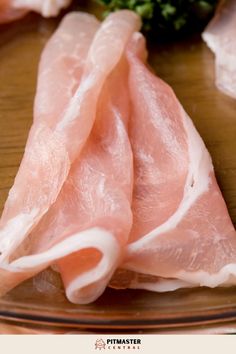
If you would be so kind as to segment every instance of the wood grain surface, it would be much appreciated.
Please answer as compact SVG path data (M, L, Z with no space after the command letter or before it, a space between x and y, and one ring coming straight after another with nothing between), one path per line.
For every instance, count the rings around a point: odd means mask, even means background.
M185 40L161 45L153 42L148 43L150 52L149 61L157 74L172 86L182 104L194 122L212 156L218 181L226 201L232 220L236 225L236 101L219 92L214 85L214 57L202 41L199 35ZM0 211L1 211L21 161L28 132L32 122L32 112L37 76L37 70L40 54L46 42L56 27L60 19L52 20L46 20L35 14L29 14L23 19L17 22L0 27ZM92 11L99 15L99 10L87 2L80 7L85 10Z

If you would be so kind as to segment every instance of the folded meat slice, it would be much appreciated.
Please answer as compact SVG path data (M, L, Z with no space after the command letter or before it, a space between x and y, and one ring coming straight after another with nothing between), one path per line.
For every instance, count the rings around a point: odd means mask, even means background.
M86 56L93 37L99 26L99 22L92 16L77 13L66 15L59 28L48 42L42 56L42 61L40 65L38 91L43 91L47 98L53 105L49 105L41 93L37 92L35 106L35 121L31 129L25 149L25 153L13 186L9 193L0 222L0 259L6 259L13 252L55 200L68 174L70 166L70 158L62 136L56 131L54 122L58 121L57 101L61 110L60 102L63 101L64 108L68 103L69 97L67 90L71 93L71 81L78 79L81 74L84 62L84 57ZM73 66L69 63L71 57L76 60ZM43 80L50 80L50 85L42 84ZM57 82L58 77L63 81L59 86ZM44 115L39 109L44 106ZM53 66L49 65L51 55ZM67 94L63 96L62 86ZM81 46L75 45L79 42Z
M121 261L123 247L127 242L132 223L131 205L133 180L133 168L132 153L126 128L129 116L129 102L127 86L127 64L123 59L104 85L99 101L95 123L89 139L83 150L82 154L73 164L68 177L56 201L29 237L12 256L12 261L4 267L5 273L2 274L0 289L2 293L8 290L19 282L36 273L51 264L55 264L60 272L65 286L68 299L75 303L88 303L95 300L103 292L116 268ZM117 89L120 94L117 97Z
M5 206L0 223L0 261L6 261L33 229L55 201L68 175L71 165L80 154L85 144L93 126L96 114L98 98L105 80L119 61L126 45L133 32L140 28L140 20L138 16L130 11L125 10L114 13L107 17L97 32L98 23L93 16L77 13L67 15L61 25L47 45L43 56L39 74L39 85L38 90L45 90L44 93L38 93L36 98L35 119L28 139L24 156L19 170ZM62 100L65 106L58 104L62 111L58 112L56 102ZM81 59L89 48L84 67L84 59ZM58 78L63 78L64 82L58 85ZM50 106L50 97L52 101L56 105ZM52 56L52 67L48 64ZM47 84L42 83L45 79ZM46 99L47 94L51 96ZM74 50L70 51L73 46Z
M214 17L203 32L202 37L209 47L214 53L216 58L215 65L216 86L226 94L236 99L236 43L235 39L236 35L236 0L229 0L227 1L221 1Z
M144 41L141 34L135 34L127 54L130 65L129 84L132 106L132 119L130 125L130 136L134 157L134 192L132 208L134 215L134 224L122 269L113 280L113 286L141 288L159 291L167 291L182 287L203 286L214 287L220 285L236 284L236 233L231 221L224 201L216 181L210 156L192 122L183 109L171 88L147 69L143 62L144 56Z
M71 2L71 0L1 0L0 9L0 23L5 23L13 21L18 19L24 16L27 12L32 11L39 13L45 17L50 17L57 16L62 8L66 8Z

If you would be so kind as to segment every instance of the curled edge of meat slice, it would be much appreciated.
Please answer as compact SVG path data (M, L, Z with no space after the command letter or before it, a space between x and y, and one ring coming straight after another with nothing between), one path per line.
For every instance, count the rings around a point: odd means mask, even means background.
M77 252L88 249L96 249L100 256L96 260L96 262L93 267L77 278L66 288L66 295L71 302L79 303L84 304L91 302L101 295L107 285L107 283L114 271L114 265L116 266L120 252L119 246L113 234L101 228L92 228L72 235L48 250L37 255L27 256L17 259L9 264L1 264L0 273L1 286L0 287L0 295L2 296L7 292L23 281L35 275L52 264L52 262ZM99 279L99 287L95 286L90 295L90 297L86 291L86 296L83 296L83 289L96 283Z

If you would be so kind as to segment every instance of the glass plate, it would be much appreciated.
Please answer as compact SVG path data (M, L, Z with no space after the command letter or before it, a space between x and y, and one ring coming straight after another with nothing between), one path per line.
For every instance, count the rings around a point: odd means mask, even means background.
M69 303L65 298L58 279L56 288L50 287L48 293L43 289L35 286L35 280L30 280L16 288L0 300L0 333L81 333L126 331L133 332L144 331L152 333L187 332L207 331L231 333L236 333L236 289L232 288L180 290L163 294L136 290L119 290L107 289L101 298L91 305L77 306ZM149 60L151 65L158 74L171 85L185 108L191 117L204 140L212 156L218 181L227 203L232 220L236 222L236 139L236 122L235 118L236 102L218 91L214 84L214 57L201 40L200 35L172 43L159 44L154 40L149 43ZM56 27L59 19L47 20L31 13L25 19L1 28L0 45L0 207L1 210L20 163L29 129L32 121L32 105L35 92L37 67L42 48ZM93 2L87 1L82 9L100 14Z
M209 289L205 288L191 289L184 289L172 292L159 293L137 290L116 290L108 288L102 296L94 303L87 305L76 305L69 303L65 296L58 275L52 271L45 272L17 287L0 300L0 318L4 321L18 326L20 324L29 328L33 331L65 331L66 333L90 332L138 331L142 330L147 332L154 331L192 331L225 325L232 329L232 323L236 323L236 287L228 288ZM52 284L46 279L53 280Z

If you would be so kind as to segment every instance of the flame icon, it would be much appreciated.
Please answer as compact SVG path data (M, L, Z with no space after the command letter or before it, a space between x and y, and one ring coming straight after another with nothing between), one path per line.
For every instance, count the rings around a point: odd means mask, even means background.
M105 349L105 345L106 345L104 341L102 340L104 339L97 339L95 343L95 349L100 349L98 350Z

